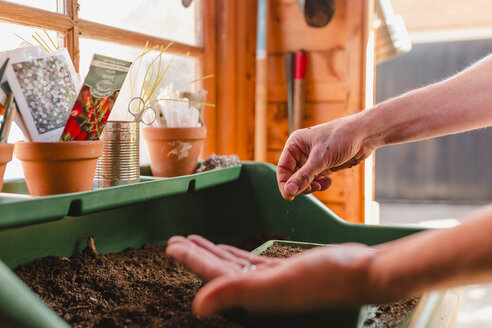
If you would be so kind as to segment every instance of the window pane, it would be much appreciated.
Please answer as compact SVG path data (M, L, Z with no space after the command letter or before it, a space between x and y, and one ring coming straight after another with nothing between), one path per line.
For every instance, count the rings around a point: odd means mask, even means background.
M49 11L56 12L57 12L57 0L7 0L10 2L23 5L32 7Z
M197 45L201 43L201 36L197 36L196 27L201 25L201 19L197 19L196 10L201 4L201 0L194 0L189 8L182 7L181 0L151 0L125 1L123 6L121 0L79 0L80 8L79 17L85 19L99 23L129 30L192 45Z
M0 38L3 42L0 42L0 51L12 50L16 48L29 46L26 42L21 39L21 37L31 43L37 46L38 45L32 37L36 31L40 34L46 42L50 42L43 31L38 29L8 23L0 22ZM23 177L23 173L20 162L17 158L13 157L12 161L8 163L4 177L4 179L14 179ZM16 124L12 122L12 126L9 135L8 142L13 143L20 140L24 140L23 134ZM58 46L57 41L57 33L52 31L47 31L54 43Z
M94 53L113 57L134 62L144 49L120 45L113 43L81 38L80 41L80 71L84 77L88 72L91 60ZM174 57L169 69L163 81L166 84L172 81L176 88L184 85L185 87L178 89L182 91L193 91L195 86L189 83L195 79L195 68L197 59L164 54L162 64L167 65L170 59ZM117 100L110 116L110 120L127 120L131 118L127 114L127 105L132 96L123 89ZM142 62L139 75L145 74L145 70L152 60L158 53L156 50L143 57L146 59ZM140 160L141 164L149 164L149 159L146 147L141 137L140 156ZM124 84L128 83L128 75L127 80Z
M43 30L35 28L25 26L2 22L0 22L0 51L10 50L16 48L29 46L28 42L35 46L39 46L38 42L32 37L37 32L42 38L45 41L53 48L50 41ZM47 31L52 41L58 46L58 42L57 33L53 31Z

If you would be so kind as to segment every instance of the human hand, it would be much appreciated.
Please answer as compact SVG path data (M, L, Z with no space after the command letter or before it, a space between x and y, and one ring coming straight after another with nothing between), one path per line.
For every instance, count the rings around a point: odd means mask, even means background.
M317 309L335 305L359 304L379 301L369 289L372 285L369 276L370 264L376 252L374 249L358 244L348 244L344 246L318 247L286 259L273 259L254 255L230 246L216 245L198 236L174 237L169 240L166 253L180 262L209 282L198 292L193 303L193 309L196 314L206 316L233 307L242 307L252 312L297 311Z
M280 192L285 199L292 200L299 194L325 190L331 186L332 182L330 175L334 172L357 165L371 154L374 148L367 143L361 129L354 124L354 116L339 119L309 128L295 131L288 139L280 157L277 168L277 180Z
M204 281L209 281L224 275L236 275L252 268L256 270L277 265L281 260L256 255L229 245L216 245L203 237L196 235L189 235L187 238L180 236L171 237L168 241L168 245L166 251L168 255L183 263L191 270L201 277Z

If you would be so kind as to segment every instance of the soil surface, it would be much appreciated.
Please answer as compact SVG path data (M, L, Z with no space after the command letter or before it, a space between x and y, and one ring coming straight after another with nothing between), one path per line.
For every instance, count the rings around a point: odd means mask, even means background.
M374 313L369 315L364 324L365 327L384 328L394 328L400 326L407 320L409 315L413 312L420 299L421 298L408 298L395 303L387 304L377 305ZM304 251L308 249L303 247L293 247L275 243L265 251L261 255L272 257L285 258Z
M28 265L19 267L14 271L47 304L66 321L74 327L235 327L241 327L219 315L202 320L194 316L191 311L191 303L202 282L184 267L165 255L165 246L145 245L140 249L127 249L121 252L103 255L95 252L93 243L81 253L70 258L56 257L46 257Z
M281 258L286 258L291 256L302 252L308 249L309 248L299 247L295 247L291 246L281 245L277 243L272 244L267 250L262 253L263 256Z
M93 240L89 240L88 245L82 253L68 258L51 256L43 258L26 266L20 266L14 271L40 298L73 327L224 327L239 328L240 326L219 315L208 318L196 318L191 311L191 302L203 282L184 267L165 255L165 246L147 244L140 249L130 248L118 253L101 254L96 252ZM418 298L410 298L397 303L379 305L374 313L365 321L365 327L398 327L414 309L418 302ZM275 244L264 253L265 256L285 258L306 250L306 248L286 246ZM254 236L243 243L242 247L251 250L262 244L265 238L286 238L275 234L263 234Z
M365 325L374 323L374 327L380 328L387 327L392 328L397 327L404 323L408 316L412 313L419 302L420 298L408 298L395 303L379 305L375 313L375 318L371 318L367 319Z

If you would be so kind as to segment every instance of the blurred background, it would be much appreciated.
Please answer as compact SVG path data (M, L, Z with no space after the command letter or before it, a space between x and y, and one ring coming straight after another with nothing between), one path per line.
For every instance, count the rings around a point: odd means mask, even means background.
M444 227L458 224L463 216L492 200L492 153L491 148L492 132L490 128L410 144L396 145L378 149L375 156L375 197L380 206L380 223L385 224L418 224L434 227ZM467 67L492 52L492 1L474 0L463 1L451 0L391 0L394 12L402 16L412 42L412 50L406 54L376 64L376 102L380 102L416 88L444 79ZM473 286L466 289L456 327L490 327L492 320L492 286Z

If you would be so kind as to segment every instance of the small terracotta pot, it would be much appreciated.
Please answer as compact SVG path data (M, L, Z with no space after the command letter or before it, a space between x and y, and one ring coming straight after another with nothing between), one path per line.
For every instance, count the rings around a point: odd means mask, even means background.
M171 177L191 174L195 171L203 142L206 135L206 127L181 128L171 128L143 127L142 134L148 148L150 159L151 169L154 176L165 177Z
M27 186L31 195L38 196L66 193L86 191L90 190L92 185L98 157L102 155L103 141L98 140L96 141L77 141L55 142L25 142L21 141L15 143L14 152L15 156L21 160Z
M13 144L10 144L5 142L1 142L0 145L0 191L2 191L3 185L3 177L5 172L6 166L6 165L12 158L13 148Z

